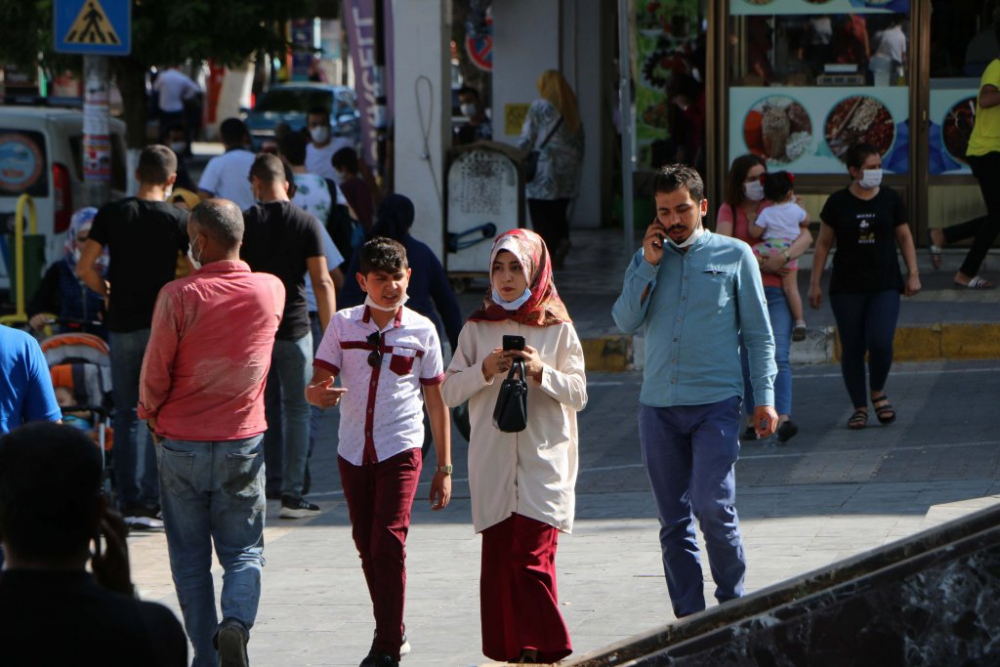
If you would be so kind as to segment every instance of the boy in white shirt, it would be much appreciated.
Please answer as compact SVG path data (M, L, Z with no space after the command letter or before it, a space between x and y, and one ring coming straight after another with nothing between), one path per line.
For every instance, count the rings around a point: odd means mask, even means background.
M765 198L775 203L761 211L755 222L749 224L749 234L755 238L763 238L763 242L753 248L758 257L766 258L780 253L785 256L787 272L782 276L782 289L788 302L789 308L795 322L792 334L792 341L801 341L805 339L807 328L803 318L803 306L797 283L797 261L790 259L789 248L801 233L800 225L808 223L808 213L796 202L793 188L794 176L788 171L766 173L761 176Z

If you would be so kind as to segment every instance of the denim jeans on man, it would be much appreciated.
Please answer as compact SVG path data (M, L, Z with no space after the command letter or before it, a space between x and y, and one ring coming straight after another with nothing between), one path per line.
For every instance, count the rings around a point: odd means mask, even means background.
M269 381L277 376L279 387L269 386L265 391L265 400L273 409L276 390L280 387L282 419L280 433L269 431L265 436L265 448L269 450L269 460L273 460L274 442L277 436L282 454L282 494L298 497L302 496L305 473L309 450L310 420L310 407L303 392L312 372L311 368L313 358L312 337L310 333L296 340L275 339L272 357L272 371L269 375ZM268 424L278 423L270 409L267 414Z
M715 404L658 408L639 405L639 431L643 460L657 505L663 564L675 616L679 618L705 609L702 572L694 520L698 519L705 537L711 571L717 585L715 596L720 603L743 595L746 563L735 504L735 465L739 450L740 398L735 396Z
M114 407L113 427L115 431L114 472L117 491L121 505L139 504L149 508L155 507L159 500L159 494L156 463L156 453L144 423L138 417L139 387L143 358L150 335L150 328L129 332L109 332L109 341Z
M160 467L162 509L172 573L188 636L194 648L193 667L216 667L218 656L212 642L220 621L216 611L212 567L212 543L224 571L221 601L222 619L237 619L249 630L255 622L261 590L261 572L263 565L263 531L265 519L264 466L262 434L247 439L211 442L164 440L157 448Z
M791 415L793 391L790 358L791 335L794 322L783 290L779 287L764 287L767 303L768 311L775 342L775 361L777 365L777 374L774 384L774 392L775 408L778 415ZM744 414L752 415L756 405L750 380L749 361L746 348L741 339L740 349L744 383Z

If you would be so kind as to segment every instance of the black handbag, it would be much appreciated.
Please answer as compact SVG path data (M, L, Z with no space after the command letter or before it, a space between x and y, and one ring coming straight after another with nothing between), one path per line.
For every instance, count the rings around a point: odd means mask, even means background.
M523 361L518 360L514 362L507 376L500 388L493 415L493 425L500 431L510 433L523 431L527 424L527 396L528 388L525 379L525 370ZM520 377L515 376L519 371Z
M533 148L525 157L523 163L523 167L525 178L525 182L529 183L533 181L537 175L538 167L541 152L564 121L561 116L556 124L545 137L543 141L537 148Z

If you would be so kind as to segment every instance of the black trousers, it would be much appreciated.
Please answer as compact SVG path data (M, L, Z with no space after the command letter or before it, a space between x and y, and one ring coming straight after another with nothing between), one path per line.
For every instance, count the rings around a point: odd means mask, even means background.
M549 200L535 199L527 199L529 212L534 230L543 238L549 250L550 254L555 252L563 239L568 239L569 234L567 214L570 198Z
M982 156L969 156L968 160L973 173L977 179L987 208L987 215L958 225L944 228L945 240L949 243L966 238L973 237L972 244L960 270L965 275L969 277L976 276L990 248L1000 233L1000 152L992 152Z

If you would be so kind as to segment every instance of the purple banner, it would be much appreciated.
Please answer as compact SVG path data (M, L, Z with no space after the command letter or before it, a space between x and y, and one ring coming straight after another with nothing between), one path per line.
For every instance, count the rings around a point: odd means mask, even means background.
M348 44L354 71L355 87L360 117L362 148L362 158L372 167L377 166L377 132L379 121L376 101L375 36L374 5L372 0L346 0L344 17ZM392 72L393 64L391 0L383 0L384 11L386 64L383 83L388 102L386 126L391 122L393 105Z

